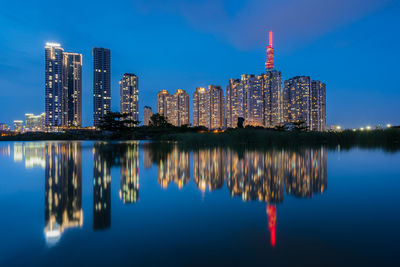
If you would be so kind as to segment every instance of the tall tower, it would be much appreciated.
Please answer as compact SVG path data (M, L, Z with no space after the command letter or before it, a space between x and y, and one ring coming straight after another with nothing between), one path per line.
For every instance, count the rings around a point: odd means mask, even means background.
M265 70L268 71L272 71L274 68L274 56L273 39L273 32L271 31L269 31L269 44L267 47L267 60L265 64Z
M63 113L62 126L78 126L82 126L82 54L74 53L64 52L63 61Z
M111 65L110 50L105 48L93 48L93 95L94 99L93 104L93 122L95 127L100 125L100 120L103 116L108 114L111 110Z
M120 82L120 112L124 114L128 114L127 120L139 121L138 106L139 97L138 86L138 78L135 74L125 73L122 78Z
M46 112L45 123L46 127L57 127L62 126L62 116L63 118L62 110L63 80L62 82L63 68L63 55L64 49L57 43L46 43L45 50L45 114Z

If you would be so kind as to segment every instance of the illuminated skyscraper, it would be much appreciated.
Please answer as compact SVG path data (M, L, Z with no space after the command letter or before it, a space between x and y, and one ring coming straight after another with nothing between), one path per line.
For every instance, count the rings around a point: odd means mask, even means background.
M213 129L223 128L224 126L224 94L222 88L219 86L210 85L209 87L210 99L210 111L211 119L210 128Z
M261 75L255 76L257 75L250 75L244 74L242 77L241 81L243 85L245 93L245 125L258 126L264 126L264 106L263 83L263 76Z
M273 39L273 34L271 30L269 33L269 44L267 47L267 60L265 64L265 68L266 72L274 70L274 56Z
M224 127L224 98L223 91L220 86L210 85L208 90L201 87L197 88L193 95L193 126L202 126L206 127L210 129L215 129Z
M279 125L283 123L282 112L282 72L275 70L271 70L266 72L263 76L264 76L263 82L264 116L264 127L274 127Z
M105 48L93 48L93 98L94 96L93 105L93 122L95 127L99 126L101 118L110 112L111 108L111 63L110 50Z
M146 105L143 109L143 124L144 126L148 126L150 124L150 120L153 114L152 109L151 107L147 106Z
M164 90L160 91L157 95L157 113L167 118L168 122L175 126L190 125L189 112L189 95L185 91L181 89L177 89L177 91L171 96L168 91Z
M211 121L210 118L210 96L209 91L205 88L201 87L197 87L193 95L193 126L197 127L198 126L203 126L208 128L212 128L210 126Z
M243 83L238 79L230 79L227 88L226 86L225 99L225 114L227 126L229 128L237 128L238 117L245 118L245 93Z
M167 90L161 90L157 95L157 113L167 118L168 103L170 100L171 96Z
M73 126L78 127L82 126L82 54L63 52L63 100L62 106L63 112L62 126Z
M62 78L63 74L63 48L57 43L46 43L45 50L45 107L46 119L45 123L46 127L57 127L62 126L63 108L62 109L63 93L63 82Z
M283 98L284 116L284 121L288 123L298 122L299 121L304 122L304 126L311 130L312 121L311 110L311 82L309 76L297 76L285 81L284 88Z
M316 131L325 131L326 127L326 85L323 83L319 81L312 81L311 84L311 109L312 125L311 130Z
M138 103L139 99L138 81L138 77L134 74L125 73L122 78L120 82L120 112L123 114L128 114L127 120L139 121Z

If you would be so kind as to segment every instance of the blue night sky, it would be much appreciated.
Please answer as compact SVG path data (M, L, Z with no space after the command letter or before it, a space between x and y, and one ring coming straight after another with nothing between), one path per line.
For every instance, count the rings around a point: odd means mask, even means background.
M264 68L268 30L274 30L275 67L282 71L284 79L299 75L308 75L327 84L327 123L355 127L369 124L390 123L400 125L400 83L399 79L400 39L400 1L394 0L185 0L82 1L15 1L3 0L0 11L1 36L0 41L0 122L12 123L14 119L24 119L24 113L40 113L44 111L44 46L47 41L60 42L65 51L83 53L83 122L85 126L92 125L92 46L111 48L112 62L112 110L119 111L119 81L123 73L130 72L139 75L139 101L141 114L144 104L156 109L156 93L163 88L173 93L178 88L186 90L191 98L196 86L220 85L225 89L229 78L239 78L241 74L248 73L261 74Z

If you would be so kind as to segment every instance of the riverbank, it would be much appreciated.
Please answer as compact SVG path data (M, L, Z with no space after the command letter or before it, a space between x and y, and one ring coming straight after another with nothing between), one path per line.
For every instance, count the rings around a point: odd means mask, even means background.
M192 146L204 146L215 145L222 146L239 144L252 146L275 147L318 146L336 147L339 146L344 149L353 147L370 148L381 148L387 150L400 150L400 129L394 128L383 130L356 131L328 132L313 132L281 131L259 128L232 129L222 132L210 132L203 129L182 127L163 128L139 127L129 131L117 132L85 130L73 130L57 133L27 133L10 136L1 136L0 141L33 141L56 140L95 140L99 141L132 140L176 141L180 143Z

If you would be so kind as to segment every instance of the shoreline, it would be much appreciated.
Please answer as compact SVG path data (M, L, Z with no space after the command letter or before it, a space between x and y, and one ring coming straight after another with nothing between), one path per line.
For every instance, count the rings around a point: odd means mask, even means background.
M288 131L280 131L262 128L229 129L223 132L200 131L192 128L139 128L133 130L120 132L77 130L66 131L59 133L53 133L33 132L10 136L0 136L0 141L127 141L131 140L162 141L176 141L183 144L191 146L213 146L244 145L266 147L275 147L318 146L336 147L339 146L345 149L354 147L369 148L381 148L386 150L395 151L400 149L400 129L396 128L381 130L357 131L346 130L341 132L310 132Z

